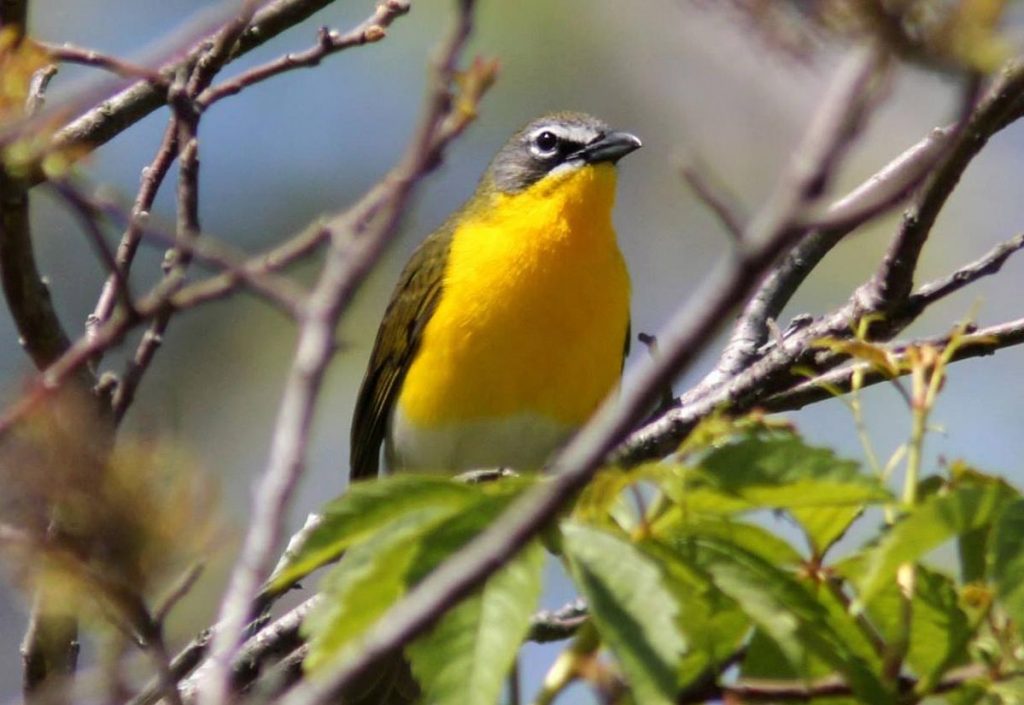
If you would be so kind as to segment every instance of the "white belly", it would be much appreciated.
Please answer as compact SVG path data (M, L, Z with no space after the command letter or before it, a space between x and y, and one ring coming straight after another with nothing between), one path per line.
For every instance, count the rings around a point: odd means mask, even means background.
M508 418L465 421L437 428L425 429L409 422L397 407L392 415L385 450L385 463L388 471L428 471L454 473L477 469L507 468L525 471L539 470L554 450L564 443L575 429L538 415L523 414Z

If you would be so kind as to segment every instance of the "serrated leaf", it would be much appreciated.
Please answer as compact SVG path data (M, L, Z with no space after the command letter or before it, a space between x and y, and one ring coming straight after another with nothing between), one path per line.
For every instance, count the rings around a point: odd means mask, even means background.
M314 671L333 661L376 621L408 588L407 574L417 554L417 540L432 526L444 521L445 515L437 510L421 509L395 519L371 539L352 548L345 556L325 577L320 586L321 600L303 621L302 632L309 644L309 653L304 662L304 669Z
M678 606L671 592L667 589L659 566L627 540L605 531L566 521L562 526L564 548L574 580L587 601L593 621L602 640L616 656L639 703L651 705L672 703L677 687L676 667L686 645L676 626Z
M788 434L775 434L768 437L757 436L745 438L712 451L701 461L701 465L712 477L717 488L741 496L750 496L751 492L771 493L776 488L807 482L821 484L820 497L789 497L790 506L805 506L824 503L854 503L877 495L881 488L873 478L859 472L857 462L838 458L830 449L808 446L798 437ZM850 486L856 493L855 499L848 501L834 494L836 486Z
M709 488L697 487L696 492L716 491L749 504L749 508L787 509L801 525L815 554L821 557L841 537L867 504L886 501L892 496L877 479L859 472L857 463L836 457L831 450L809 446L797 437L789 434L773 434L748 437L712 451L702 462ZM741 510L725 501L717 500L722 509L735 512ZM707 497L697 497L706 504L712 504Z
M674 507L655 522L650 529L652 535L670 545L677 551L685 550L685 542L691 539L702 537L716 538L736 545L755 554L771 560L777 564L786 564L795 565L803 562L803 556L788 542L760 526L740 520L706 515L694 517L688 516L680 507Z
M998 598L1007 612L1017 623L1019 627L1024 626L1024 498L1017 498L1006 505L993 526L991 554L991 571Z
M989 524L1012 496L1007 488L996 483L983 486L958 485L945 494L933 496L915 507L897 523L892 528L875 547L865 553L865 570L859 584L859 601L866 605L894 580L899 566L908 563L916 563L931 550L956 537Z
M454 515L443 506L428 505L391 519L387 524L368 539L349 548L343 560L327 573L320 588L324 599L303 623L303 634L309 638L310 652L305 662L306 669L314 670L334 662L350 648L358 648L359 638L379 617L413 585L477 534L507 507L524 485L510 486L498 492L474 491L475 499Z
M911 605L912 615L910 638L906 661L921 681L919 692L927 692L949 668L966 663L968 659L967 646L972 636L968 617L960 607L956 588L951 578L918 565L915 577L915 590ZM892 583L868 604L868 611L873 621L888 640L897 640L903 627L905 602L898 585Z
M663 573L666 587L670 590L679 606L677 621L679 629L687 646L677 670L681 687L686 687L732 657L750 631L751 622L734 601L715 588L710 577L691 564L679 558L676 547L657 540L646 540L638 546L657 562Z
M488 580L482 591L466 600L452 610L427 634L414 642L406 651L412 663L413 672L423 688L426 701L434 705L490 704L497 703L507 674L529 629L530 619L539 599L543 564L545 553L538 543L533 543Z
M799 669L807 663L809 653L820 659L845 676L857 696L865 701L879 704L893 701L894 696L886 687L879 676L881 662L849 639L857 630L852 617L845 612L828 610L807 587L790 574L780 569L767 560L729 544L703 538L699 541L701 552L700 561L719 589L734 600L767 635L775 642L794 668Z
M335 560L350 546L371 535L405 514L426 507L431 507L432 512L451 515L462 510L479 495L478 488L438 476L404 474L368 482L355 483L340 497L327 504L321 512L322 520L271 579L269 583L272 591L283 589L322 566Z
M822 558L834 544L844 536L854 522L860 517L864 510L864 504L851 507L828 507L797 509L791 509L790 512L801 526L815 556Z

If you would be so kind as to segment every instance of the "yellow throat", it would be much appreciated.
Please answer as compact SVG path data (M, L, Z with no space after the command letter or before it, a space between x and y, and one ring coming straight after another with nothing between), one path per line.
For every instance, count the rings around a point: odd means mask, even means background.
M540 462L594 411L619 380L629 321L630 280L610 220L615 197L616 170L612 164L599 163L548 176L523 191L509 194L494 190L472 202L454 228L442 279L442 295L422 335L420 346L407 371L392 414L387 452L392 465L446 470Z

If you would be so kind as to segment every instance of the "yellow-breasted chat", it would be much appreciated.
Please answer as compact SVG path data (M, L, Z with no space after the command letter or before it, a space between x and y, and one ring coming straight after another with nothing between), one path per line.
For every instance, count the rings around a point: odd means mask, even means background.
M376 477L382 443L387 469L455 472L483 468L535 469L585 421L618 382L629 337L630 282L612 224L617 160L642 146L638 138L582 113L558 113L538 118L510 138L493 159L472 197L418 247L402 272L382 320L356 405L351 432L351 478Z

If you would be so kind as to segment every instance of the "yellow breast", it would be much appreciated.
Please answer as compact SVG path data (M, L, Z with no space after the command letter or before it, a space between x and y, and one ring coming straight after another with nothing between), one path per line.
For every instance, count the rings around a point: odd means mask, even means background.
M490 201L473 208L453 233L440 301L425 328L418 353L407 372L395 409L409 425L430 429L524 415L548 419L560 427L574 427L586 420L619 379L629 315L629 280L611 222L616 173L611 165L597 165L549 176L520 194L495 194Z

